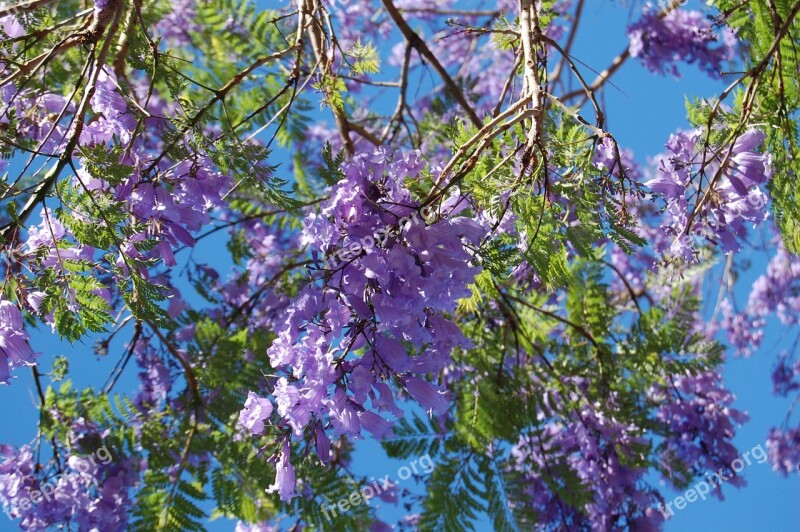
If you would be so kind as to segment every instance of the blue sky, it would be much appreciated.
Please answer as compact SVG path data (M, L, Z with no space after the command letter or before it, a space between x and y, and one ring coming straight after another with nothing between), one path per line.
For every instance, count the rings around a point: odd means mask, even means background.
M670 133L687 125L685 118L684 95L711 97L725 86L724 81L713 81L689 64L680 67L683 77L679 80L652 76L634 61L629 61L613 79L614 86L605 91L604 101L608 111L607 126L623 147L631 149L640 163L644 164L647 157L661 151ZM779 531L799 529L793 504L800 499L800 473L784 479L773 472L768 464L753 464L742 471L749 485L739 489L726 485L724 503L713 499L691 503L666 524L666 531L722 530L733 531L764 529ZM791 401L772 397L770 376L777 354L794 340L798 331L785 329L772 323L766 330L764 347L747 359L729 356L724 372L727 385L737 396L735 407L750 413L750 421L740 429L735 441L741 452L765 443L767 429L782 422ZM634 10L617 2L589 0L573 52L575 59L597 71L603 70L627 44L624 30ZM90 340L72 346L57 341L46 331L31 331L34 350L43 352L43 370L47 370L54 356L64 354L71 360L71 374L77 385L101 386L117 359L119 349L106 358L95 358ZM29 370L15 370L17 380L10 386L0 387L0 401L5 413L5 423L0 424L0 443L23 444L35 436L36 393ZM388 460L374 441L358 445L353 470L378 477L395 472L405 462ZM739 279L737 301L744 302L754 276L765 268L767 259L763 253L753 253L753 268ZM135 389L136 368L133 362L116 388L121 391ZM212 252L219 241L201 242L194 252L196 258ZM208 530L232 530L232 524L216 522ZM5 517L0 515L0 530L10 529ZM592 79L595 74L584 65L585 78ZM665 487L664 494L668 499L677 495Z

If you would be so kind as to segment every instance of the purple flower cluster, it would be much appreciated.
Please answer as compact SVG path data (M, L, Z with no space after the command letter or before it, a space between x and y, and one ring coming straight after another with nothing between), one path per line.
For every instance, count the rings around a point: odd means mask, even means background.
M720 244L726 254L740 249L739 239L746 235L746 222L757 224L767 218L767 197L759 187L771 176L771 165L769 156L756 151L764 139L764 134L753 129L738 137L728 149L703 149L700 130L672 134L666 145L668 152L655 158L654 176L644 184L666 202L661 229L672 239L668 248L663 242L655 247L658 252L693 261L696 240ZM697 200L699 187L703 187L701 199ZM697 201L689 202L694 197Z
M718 44L719 37L701 12L681 9L675 9L662 17L652 5L648 3L640 20L628 28L627 32L630 43L629 50L632 57L639 58L647 69L654 73L663 74L669 73L676 77L680 76L676 64L678 62L697 63L699 67L713 77L719 78L723 62L732 60L737 39L731 29L725 27L721 31L722 42Z
M28 89L20 90L10 83L0 87L0 125L11 125L10 117L15 116L16 135L22 138L27 138L38 142L40 152L51 154L57 154L63 148L67 131L65 125L61 122L56 122L52 118L63 113L74 112L75 105L62 96L46 92L34 92Z
M149 231L154 235L161 235L163 239L156 249L168 267L176 264L172 250L182 245L191 247L196 243L190 232L196 231L209 222L208 211L211 207L221 207L224 202L222 198L232 184L230 178L214 171L211 162L201 157L197 159L181 161L167 170L157 184L145 179L132 179L116 189L117 196L128 198L132 213L141 221L149 225ZM133 255L139 255L132 246L125 250Z
M191 37L191 33L199 30L200 26L195 19L197 2L196 0L173 0L170 4L170 9L159 22L156 27L159 34L166 42L170 47L177 48L189 46L192 44Z
M145 339L139 339L133 347L133 351L136 357L137 363L141 370L138 376L140 384L139 390L132 402L143 412L150 412L164 403L172 387L172 380L169 370L162 359Z
M3 445L0 452L0 503L9 518L21 519L19 526L24 530L44 530L57 525L74 524L81 530L123 530L128 523L131 501L129 492L138 480L139 463L129 458L98 460L93 456L89 457L70 455L61 470L50 476L43 476L35 463L32 450L27 445L16 450Z
M800 464L800 428L782 429L773 428L769 432L766 443L768 450L770 462L773 464L773 469L786 477L791 473L796 473Z
M42 209L40 213L41 221L38 225L32 226L28 229L28 237L25 245L29 254L38 258L36 268L44 268L62 270L65 261L71 260L76 261L84 260L89 261L93 260L95 255L95 248L75 243L74 235L57 219L49 209Z
M643 427L617 419L613 414L621 398L612 392L605 404L588 404L581 398L590 381L583 378L572 378L566 389L556 390L544 383L540 392L545 403L554 407L572 405L572 414L549 419L549 414L542 412L540 426L522 436L512 450L509 467L525 478L525 497L511 504L528 506L536 512L539 525L556 528L567 521L582 529L614 530L624 525L631 529L657 530L664 520L655 508L661 496L644 482L648 468L645 450L652 441ZM664 437L657 450L660 457L659 471L671 483L679 485L693 475L727 466L738 454L732 443L735 427L745 421L746 415L730 407L734 396L721 386L721 377L713 372L672 378L671 385L652 389L647 398L656 411L649 428ZM580 496L568 501L554 488L551 480L555 470L560 481L581 482ZM744 479L737 477L730 480L733 485L741 485Z
M777 240L777 254L770 261L765 272L754 281L745 310L737 313L728 300L723 301L721 327L727 331L729 339L740 353L750 354L760 346L764 334L763 330L770 315L776 315L784 326L796 325L800 320L800 297L797 292L800 288L800 259L786 250L781 240Z
M98 115L97 119L86 125L82 131L80 141L82 145L89 146L96 144L108 145L116 137L123 143L128 143L136 126L136 118L129 112L127 104L119 92L116 76L110 69L105 68L99 72L96 89L91 101L92 110Z
M273 410L273 406L269 399L258 397L254 392L250 391L247 399L244 405L244 409L240 412L239 419L239 424L253 434L262 434L264 431L264 423L271 415Z
M346 249L348 258L330 268L318 268L315 279L286 310L286 323L268 352L273 367L287 373L278 379L272 392L281 424L287 424L298 438L315 418L336 432L358 438L364 429L380 439L389 433L392 424L384 415L400 416L391 384L399 385L427 410L441 414L450 406L446 396L424 376L437 374L447 364L452 349L469 345L461 330L445 316L454 311L457 300L470 294L467 287L478 270L471 265L472 256L465 245L477 245L485 230L470 219L455 216L426 225L418 213L419 207L404 184L407 179L416 179L424 165L415 153L393 155L381 150L357 156L343 166L344 179L332 189L330 199L321 205L320 213L309 213L300 240L322 262ZM264 401L252 394L241 415L242 424L255 434L261 433L269 409ZM327 460L327 435L317 433L318 451L322 460ZM454 202L446 202L440 212L450 212ZM292 493L282 485L276 489L283 494ZM276 481L285 482L293 476L287 474Z
M76 172L71 181L76 190L104 196L110 201L122 204L131 215L131 222L140 228L121 239L115 265L126 273L131 260L161 259L168 268L175 265L174 251L184 246L193 246L196 240L192 235L210 222L208 212L212 209L223 209L226 204L224 197L233 185L232 177L220 173L209 156L198 150L183 160L174 161L164 156L154 163L155 154L160 154L165 146L162 136L166 123L160 116L173 114L175 110L161 100L156 91L148 96L150 117L143 121L144 134L135 136L137 121L121 91L115 75L110 68L105 67L98 74L95 90L90 102L93 118L87 121L80 133L79 146L87 148L121 146L128 147L118 162L134 169L128 176L110 183L100 175L89 173L83 153L75 153ZM58 152L63 146L67 133L62 121L53 121L52 117L74 113L75 105L58 95L20 91L10 84L1 88L0 124L11 124L9 117L14 116L15 133L36 141L41 152ZM27 247L33 272L52 268L61 269L65 260L94 261L98 250L78 243L69 230L48 209L42 209L40 225L28 229ZM170 309L171 315L182 310L182 299L173 291ZM116 289L114 282L107 282L108 289L101 294L108 302ZM85 223L92 221L78 212L71 212L72 217ZM143 269L137 272L147 278L151 277L151 271ZM155 246L143 245L146 240L158 242Z
M617 529L622 518L638 528L656 523L656 515L647 508L656 500L644 487L642 478L647 469L641 465L641 450L645 442L643 431L634 425L628 424L606 413L614 409L618 397L609 397L606 405L581 403L580 395L586 388L588 380L580 378L570 380L575 392L556 391L543 383L543 398L551 405L579 404L570 415L549 420L538 428L523 435L512 449L509 467L525 478L524 497L514 501L513 505L523 505L536 512L538 524L548 529L557 528L567 521L580 529L607 530ZM553 486L551 479L554 471L558 471L559 482L573 482L582 486L580 494L573 500L566 500ZM546 419L544 411L540 417Z
M747 415L731 406L735 398L733 394L722 386L720 375L712 370L692 375L669 377L670 385L651 389L650 399L659 403L656 420L668 429L668 436L660 446L661 464L664 473L677 487L681 487L681 483L692 475L717 470L721 467L725 467L738 457L738 452L732 443L736 428L747 420ZM744 480L737 476L729 481L734 486L742 485ZM721 492L718 488L714 493L721 498Z

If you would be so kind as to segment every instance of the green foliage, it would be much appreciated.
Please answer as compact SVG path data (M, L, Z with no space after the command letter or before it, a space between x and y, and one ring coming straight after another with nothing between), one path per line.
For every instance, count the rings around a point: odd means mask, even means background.
M318 174L325 183L330 186L334 185L345 177L340 167L345 159L344 151L340 151L334 156L332 152L332 148L330 143L326 143L322 153L322 157L324 166L318 167Z
M118 288L128 309L135 318L161 326L166 325L169 321L167 311L158 304L167 299L163 285L154 284L145 279L140 273L131 270L127 277L120 272L117 283Z
M266 162L270 152L266 147L256 144L244 144L235 137L226 137L212 153L213 158L223 171L228 172L238 179L236 186L240 186L242 181L254 186L262 194L265 201L279 207L289 209L296 206L296 202L284 188L288 182L274 175L276 167Z
M244 61L251 60L264 50L277 50L284 44L279 25L280 15L277 11L269 9L259 9L253 0L221 0L211 4L198 4L197 24L201 27L207 44L203 49L205 59L212 63L215 59L237 57Z
M513 270L523 259L531 266L547 289L554 290L569 286L573 280L570 273L569 257L573 250L580 258L595 259L597 244L609 238L629 253L646 243L634 232L634 220L627 213L623 198L638 193L635 185L624 173L604 174L592 163L596 139L588 136L584 125L554 111L546 123L546 130L551 139L552 150L545 162L537 152L529 172L518 175L509 160L517 151L514 146L515 138L524 138L524 132L517 126L478 156L477 161L462 179L463 186L481 207L501 221L507 217L514 217L518 233L516 243L509 234L500 235L480 251L483 266L490 269L495 277ZM456 147L464 144L477 132L473 126L460 126L456 131L454 142ZM567 199L561 202L552 202L553 197ZM545 166L556 171L543 172Z
M69 370L69 359L63 356L57 356L54 360L50 375L51 382L59 382L64 380Z
M45 404L49 406L49 410L42 410L42 436L53 441L68 443L59 449L62 453L70 449L81 454L91 454L104 444L109 451L113 460L120 460L134 452L135 430L131 424L136 410L132 405L121 400L113 401L109 395L97 392L90 388L83 389L79 391L73 388L71 380L67 379L57 389L50 386L44 392ZM107 427L110 431L101 441L83 439L78 447L74 448L74 443L67 439L72 425L80 420L101 427Z
M476 529L474 524L483 509L480 498L483 492L481 475L472 456L459 454L437 463L427 483L428 495L424 502L419 527L424 530L443 530L449 532L471 531Z
M369 41L362 43L361 39L358 39L347 52L346 55L353 60L351 67L352 73L357 76L368 74L380 73L380 59L377 48Z
M198 490L185 482L170 482L153 470L148 470L144 476L144 487L137 493L137 504L133 514L137 520L133 522L130 529L136 531L201 531L206 530L201 520L206 515L197 505L198 501L193 498L193 494L203 495L202 491Z
M132 166L120 163L119 161L123 153L123 148L120 146L115 146L109 149L102 145L97 145L90 148L84 147L80 148L83 165L84 169L93 177L104 180L113 186L120 184L123 180L130 177L134 169Z
M100 294L104 286L91 273L91 264L84 261L65 259L58 262L64 269L59 272L48 270L36 280L40 290L44 293L38 310L44 315L52 314L56 330L60 336L72 342L79 340L88 332L104 332L111 319L109 312L110 306Z
M407 416L400 419L394 428L394 434L392 438L384 441L383 446L390 457L407 459L427 455L436 455L448 439L446 434L437 429L433 421L424 418L416 413L412 413L410 422Z
M347 91L346 85L343 79L339 77L328 76L324 76L314 85L314 89L320 92L324 95L324 99L325 105L329 107L335 112L343 112L345 108L345 95Z
M547 293L518 293L491 279L504 273L485 269L477 276L471 300L463 301L460 310L476 317L461 323L475 347L456 354L456 363L470 368L469 376L454 383L455 401L453 426L441 427L418 416L398 422L394 437L383 444L390 456L404 458L429 454L437 467L426 484L427 494L424 500L421 529L474 530L478 515L485 513L496 530L526 530L534 528L538 519L530 503L529 482L512 462L507 449L521 441L538 442L546 467L533 462L527 466L565 506L580 509L593 501L592 487L578 477L567 459L546 445L552 435L542 428L547 421L569 419L588 404L601 411L611 393L617 406L603 414L610 418L630 420L634 425L657 432L655 440L629 446L631 452L618 458L630 468L651 468L649 460L662 437L671 436L653 417L652 405L646 399L653 385L667 385L671 375L702 372L719 364L722 347L692 330L699 302L692 292L689 273L686 279L650 280L672 287L672 300L680 302L677 312L657 307L640 309L608 288L600 249L587 258L574 260L567 264L569 281L563 310L548 304ZM680 485L691 479L691 472L663 463L656 468ZM571 383L571 377L582 379L589 386L579 391ZM556 328L564 328L565 334L552 335ZM542 394L542 382L547 384L547 393ZM551 400L556 393L562 402Z

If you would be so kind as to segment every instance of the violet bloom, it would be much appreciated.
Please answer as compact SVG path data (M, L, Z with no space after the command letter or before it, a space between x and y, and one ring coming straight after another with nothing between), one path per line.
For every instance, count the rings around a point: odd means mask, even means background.
M619 147L612 138L606 137L598 144L593 159L594 165L606 173L614 176L618 178L624 174L627 178L639 181L640 171L638 166L631 151Z
M754 281L744 312L736 312L728 300L723 300L721 326L726 329L731 343L736 347L738 352L748 355L760 346L764 336L764 329L770 316L774 314L784 326L796 325L800 319L800 296L798 292L800 285L800 260L786 250L783 242L779 240L777 246L777 253L770 261L765 273ZM788 367L773 376L776 390L781 389L787 377Z
M110 143L115 135L124 143L129 142L137 124L135 116L129 112L127 103L118 90L118 82L115 74L109 68L104 68L99 73L96 85L96 90L91 100L92 110L99 115L97 119L86 125L81 134L81 144L85 145Z
M670 387L655 386L650 393L651 400L659 403L655 421L668 430L668 435L660 445L659 452L666 467L665 474L667 479L679 486L684 471L694 467L701 471L716 471L722 467L727 467L739 454L732 442L737 426L741 426L748 418L747 414L732 407L735 398L733 394L722 386L722 379L719 373L712 371L705 371L697 374L674 376ZM735 476L728 481L730 485L741 486L743 481L741 476ZM721 491L715 489L711 494L721 498Z
M774 428L769 431L766 444L768 449L769 460L773 465L773 469L785 476L797 470L798 464L800 464L800 428L796 428L784 430Z
M278 414L299 439L310 422L353 438L362 438L362 429L380 438L388 433L393 420L383 417L383 412L399 418L403 412L395 403L394 390L385 382L393 375L400 375L410 395L420 401L425 408L440 414L448 409L448 399L435 386L413 375L437 374L448 364L452 350L471 345L457 325L447 318L454 313L458 300L471 294L468 286L478 272L471 250L478 246L488 230L483 224L459 215L468 205L457 195L447 198L440 209L450 216L439 219L414 201L406 181L417 179L425 166L418 151L389 153L384 149L361 152L340 167L344 177L331 189L329 200L316 207L317 212L308 214L298 240L316 260L321 282L307 286L286 309L277 337L267 352L273 367L281 373L272 391ZM322 461L329 457L329 446L321 435L317 436ZM366 323L376 323L376 327L365 328Z
M44 480L37 474L31 450L27 445L16 451L6 446L0 446L0 502L11 518L20 518L20 528L26 530L48 530L68 522L73 522L78 530L122 530L127 528L131 502L129 492L138 480L138 460L116 458L112 463L92 463L86 458L71 456L61 474ZM33 496L34 492L52 494L35 500Z
M0 304L0 383L7 384L10 378L10 370L21 365L30 366L35 364L34 359L39 355L33 352L28 343L30 336L24 330L20 310L12 303L4 299Z
M13 15L8 15L0 18L0 31L10 38L17 38L27 34L21 23Z
M379 441L383 439L392 433L392 424L381 416L369 410L366 410L358 414L361 427L369 432Z
M192 45L190 36L192 32L199 31L201 28L196 19L196 12L197 2L194 0L172 0L170 9L157 24L156 28L159 36L166 40L169 47L175 49Z
M318 425L315 430L315 446L317 454L321 461L326 464L330 462L331 457L330 448L330 440L322 427Z
M749 130L736 139L732 146L706 147L700 141L700 130L672 134L666 145L669 151L655 159L656 169L653 177L644 183L652 192L661 196L666 203L661 225L668 239L654 243L657 251L692 261L695 254L694 243L698 241L719 245L726 254L741 248L740 240L747 235L748 223L755 225L767 219L767 196L759 187L768 180L772 172L770 156L756 151L765 137L761 131ZM710 197L707 190L703 190L702 200L696 200L700 172L715 183Z
M699 135L698 131L672 133L666 144L668 151L665 155L657 156L654 160L656 167L655 177L643 183L654 192L661 194L672 200L683 198L690 181L692 165L696 156L695 152L696 142Z
M449 404L446 394L430 383L417 377L409 377L404 380L405 388L411 396L417 401L429 412L433 412L437 414L442 414L447 411Z
M714 32L711 24L701 12L675 9L662 18L652 5L647 5L640 20L628 28L627 32L630 43L629 50L632 57L639 58L647 69L658 74L669 73L676 77L680 77L676 65L678 61L697 63L700 68L712 77L719 78L723 63L732 59L736 42L735 34L728 28L724 28L721 35L722 43L718 44L719 37Z
M272 414L273 406L269 399L260 397L250 390L244 406L239 415L239 424L248 430L251 434L258 435L262 434L264 430L264 421Z
M41 248L47 249L47 253L41 255L40 266L60 270L65 260L93 260L95 249L84 245L66 246L65 244L71 244L74 239L72 234L56 217L51 210L43 208L40 212L41 221L38 225L29 227L26 247L29 253L41 253Z
M746 181L736 188L742 195L746 195L746 184L763 184L771 174L771 166L768 158L754 151L761 146L766 136L762 131L751 129L737 138L731 151L731 160L726 168L726 174L729 178L733 176L739 181Z
M290 501L296 495L295 490L296 479L294 469L290 462L290 447L288 441L283 444L283 446L280 457L276 465L276 481L266 490L268 494L277 491L283 501Z

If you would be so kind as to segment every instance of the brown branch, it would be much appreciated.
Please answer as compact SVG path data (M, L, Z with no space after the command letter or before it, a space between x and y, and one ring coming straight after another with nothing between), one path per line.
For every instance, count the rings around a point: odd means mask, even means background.
M490 121L465 143L459 148L439 175L439 179L421 205L429 205L444 194L447 190L459 182L478 162L478 154L488 148L496 137L533 114L533 109L523 109L528 101L523 99L518 101L508 109ZM444 186L440 186L441 180L448 176L459 160L466 155L470 147L477 144L477 146L455 174ZM514 115L517 111L521 111L506 122L500 123L505 119Z
M584 0L579 0L575 10L575 14L573 20L567 40L564 46L564 53L550 78L555 84L560 76L567 57L570 53L576 37L584 6Z
M416 32L412 30L398 9L394 5L392 0L382 0L383 5L394 22L409 44L424 58L428 61L437 72L444 82L445 86L465 113L476 127L482 127L483 123L464 95L462 91L438 59L431 51L427 45Z
M403 112L407 105L406 98L406 93L408 85L408 78L412 48L410 44L406 42L403 62L401 68L400 92L396 108L392 116L382 132L380 139L382 142L387 139L392 129L392 124L397 120L402 121Z

